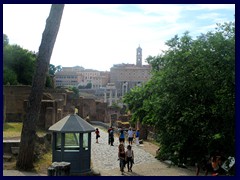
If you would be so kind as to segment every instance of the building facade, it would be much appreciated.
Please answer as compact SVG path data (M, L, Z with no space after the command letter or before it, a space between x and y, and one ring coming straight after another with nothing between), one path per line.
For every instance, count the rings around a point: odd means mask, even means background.
M151 75L150 76L151 66L149 65L142 65L142 49L140 46L137 48L136 57L136 65L134 64L119 64L113 65L113 66L110 70L110 83L114 83L117 90L117 94L119 98L120 97L124 95L126 93L132 88L136 86L139 86L150 79Z
M55 73L55 83L56 87L65 86L84 87L91 83L91 89L95 91L95 96L102 100L110 105L113 103L117 103L118 99L128 92L135 86L139 86L143 83L148 81L151 77L150 70L151 72L151 65L142 65L142 48L139 46L136 50L136 64L116 64L110 68L110 72L104 71L106 72L89 69L85 69L79 66L71 67L63 67L62 71Z
M68 86L78 87L82 86L83 87L90 83L91 83L91 88L93 89L97 89L101 87L105 87L109 81L109 72L105 72L89 69L83 69L85 68L78 66L74 66L76 67L64 67L63 66L62 71L57 72L55 75L55 86L58 87L70 87Z

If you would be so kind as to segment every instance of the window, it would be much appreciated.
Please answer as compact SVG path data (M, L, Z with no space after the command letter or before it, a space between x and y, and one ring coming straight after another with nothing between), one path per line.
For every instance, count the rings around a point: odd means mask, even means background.
M61 133L56 133L56 150L61 150Z
M83 148L84 150L88 150L88 133L84 133L83 136Z
M64 151L69 150L67 151L72 150L78 150L80 149L79 142L79 137L80 137L79 133L65 133L65 140Z

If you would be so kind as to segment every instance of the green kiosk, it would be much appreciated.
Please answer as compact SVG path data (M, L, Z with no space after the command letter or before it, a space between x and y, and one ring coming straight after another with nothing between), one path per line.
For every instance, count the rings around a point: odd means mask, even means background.
M79 116L75 114L70 114L51 126L48 130L52 132L53 137L52 142L52 162L53 162L52 166L56 166L55 168L62 165L66 165L69 167L68 172L63 175L80 175L91 171L90 165L91 163L91 132L95 132L95 128L85 120ZM61 175L61 170L60 173Z

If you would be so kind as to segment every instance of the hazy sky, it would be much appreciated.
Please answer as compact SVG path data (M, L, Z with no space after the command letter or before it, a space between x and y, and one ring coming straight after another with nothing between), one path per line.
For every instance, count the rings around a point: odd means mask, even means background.
M161 53L161 50L166 50L165 42L177 35L181 36L185 31L189 31L193 38L209 31L214 31L216 24L235 20L235 5L233 4L176 4L83 4L66 4L64 10L60 28L54 48L50 63L56 66L60 65L64 67L77 66L82 66L87 69L93 69L103 71L109 71L113 64L117 64L126 63L135 64L136 60L136 48L140 45L142 49L143 59L143 64L146 64L145 60L149 55L155 56ZM39 47L44 29L46 20L49 14L51 5L35 4L30 5L26 4L20 4L16 5L10 4L3 4L3 33L8 36L10 44L17 44L26 49L37 52Z

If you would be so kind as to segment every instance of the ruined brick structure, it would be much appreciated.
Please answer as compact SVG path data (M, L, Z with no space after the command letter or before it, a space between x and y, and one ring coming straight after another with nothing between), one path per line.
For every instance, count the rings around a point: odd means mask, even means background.
M92 98L76 97L74 93L70 91L67 91L63 89L45 89L43 97L41 104L40 119L39 117L38 127L42 128L47 129L53 124L67 115L68 115L72 108L77 108L79 116L85 118L88 114L91 120L97 121L101 121L107 123L111 121L111 114L117 114L117 118L119 115L119 110L114 109L108 107L106 103L99 102ZM31 86L4 86L4 120L7 122L22 122L26 115L26 109L29 95L31 91Z

